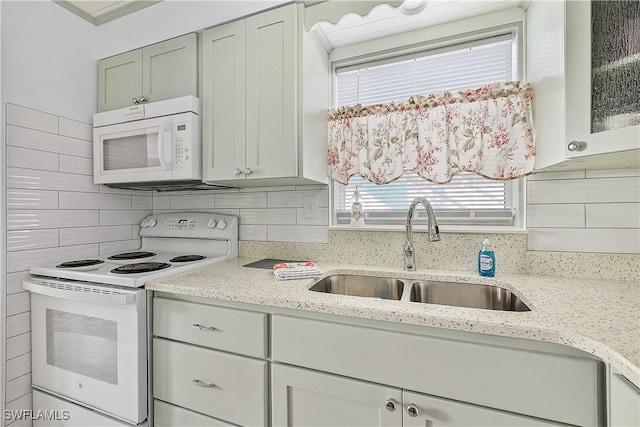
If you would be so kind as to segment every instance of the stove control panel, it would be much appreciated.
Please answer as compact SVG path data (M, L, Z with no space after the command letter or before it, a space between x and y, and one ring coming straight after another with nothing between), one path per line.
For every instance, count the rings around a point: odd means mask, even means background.
M237 217L230 215L211 213L190 212L186 213L167 213L152 215L145 218L141 223L140 237L174 237L197 238L226 239L237 239Z
M197 218L169 218L169 220L164 227L167 229L195 229L197 224Z

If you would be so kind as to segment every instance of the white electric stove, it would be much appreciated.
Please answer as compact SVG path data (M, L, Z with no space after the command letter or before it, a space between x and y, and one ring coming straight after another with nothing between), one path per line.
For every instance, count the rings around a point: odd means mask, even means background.
M143 285L151 280L192 270L238 256L238 222L235 216L211 213L174 213L149 216L142 221L140 234L142 241L139 250L93 258L68 260L49 265L30 267L31 277L22 285L31 292L33 410L58 410L60 414L69 414L69 419L56 421L56 426L148 426L152 399L148 392L148 342L150 335L150 313L146 312L149 299ZM43 420L44 424L35 421L33 426L44 425L50 420Z

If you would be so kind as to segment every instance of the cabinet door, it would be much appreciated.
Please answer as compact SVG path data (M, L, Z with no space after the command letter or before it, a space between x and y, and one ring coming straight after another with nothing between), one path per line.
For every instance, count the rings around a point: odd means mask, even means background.
M397 389L317 372L272 363L272 426L294 426L298 427L311 426L342 426L347 427L402 426L401 392Z
M256 179L278 177L293 177L297 175L298 166L297 139L298 134L297 127L298 100L297 95L298 78L297 63L298 54L297 13L297 5L293 4L247 18L246 63L247 77L246 88L247 92L246 167L251 169L252 173L247 175L247 179Z
M133 51L107 58L98 61L98 112L105 111L121 108L132 105L132 98L139 98L142 93L142 49Z
M503 426L507 427L518 426L560 426L560 424L492 409L434 397L413 392L403 391L403 427L410 427L452 427L479 426L496 427Z
M636 149L640 149L640 51L632 29L640 18L640 3L636 0L627 0L614 2L596 1L567 1L565 13L566 25L565 35L566 129L565 153L568 158ZM569 141L580 141L585 143L584 148L572 151L568 147Z
M640 390L630 383L627 379L620 375L615 373L611 373L610 396L610 426L640 426Z
M202 86L203 114L203 177L204 181L240 179L245 175L235 176L235 169L245 170L245 21L241 20L205 31L202 35L202 69L203 73Z
M189 95L197 96L197 34L192 33L143 48L142 53L142 79L143 85L142 92L138 95L144 95L147 103Z

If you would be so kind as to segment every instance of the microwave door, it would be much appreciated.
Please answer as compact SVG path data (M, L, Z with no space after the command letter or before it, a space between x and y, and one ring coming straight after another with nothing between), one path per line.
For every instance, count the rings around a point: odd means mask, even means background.
M172 178L171 127L170 118L164 117L108 126L94 130L94 143L98 144L95 151L99 155L96 159L96 172L94 176L96 183L108 183L169 180Z

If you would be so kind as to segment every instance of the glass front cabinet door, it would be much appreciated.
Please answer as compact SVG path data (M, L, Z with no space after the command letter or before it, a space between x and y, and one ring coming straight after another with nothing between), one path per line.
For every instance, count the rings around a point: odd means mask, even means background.
M590 159L589 165L598 165L597 159L610 159L599 162L605 167L637 167L640 162L640 2L636 0L609 1L603 0L571 0L563 2L532 1L527 12L527 32L528 76L534 88L534 124L538 130L538 169L570 160Z

